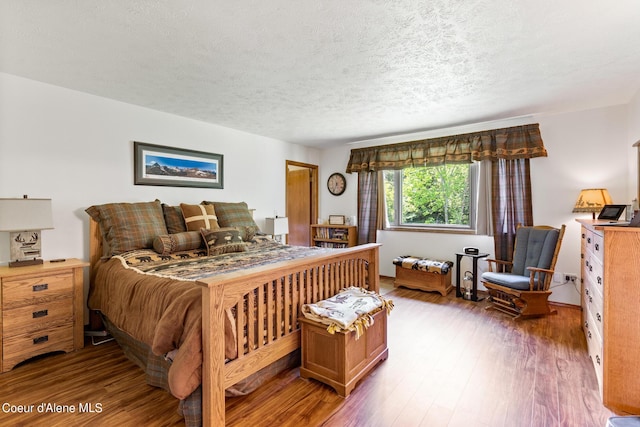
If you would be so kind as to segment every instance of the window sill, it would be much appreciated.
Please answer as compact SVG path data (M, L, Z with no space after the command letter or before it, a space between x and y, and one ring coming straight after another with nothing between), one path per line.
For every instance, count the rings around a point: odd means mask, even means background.
M433 233L452 234L471 235L475 235L476 231L472 229L451 228L443 227L422 227L392 226L380 231L403 232L422 232Z

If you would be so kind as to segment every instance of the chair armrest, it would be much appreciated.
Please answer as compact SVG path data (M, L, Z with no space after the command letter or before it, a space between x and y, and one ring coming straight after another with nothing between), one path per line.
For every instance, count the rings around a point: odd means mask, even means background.
M497 264L496 265L496 271L497 271L498 264L499 265L503 266L503 271L505 266L512 266L513 263L510 261L506 261L494 259L485 259L488 263L488 267L490 272L493 272L493 263Z
M546 269L534 267L527 267L527 271L528 269L530 273L530 282L529 280L530 291L534 291L534 281L535 273L546 273L550 275L549 277L553 276L554 270L550 269ZM544 281L542 288L544 289L537 289L540 290L548 290L545 288L547 288L546 284L550 282L550 278L548 281L545 277L545 283ZM537 287L540 288L540 286Z

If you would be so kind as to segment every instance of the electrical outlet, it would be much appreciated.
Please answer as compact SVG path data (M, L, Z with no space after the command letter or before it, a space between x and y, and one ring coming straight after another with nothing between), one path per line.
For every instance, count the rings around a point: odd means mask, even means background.
M577 282L577 275L573 274L565 274L564 279L565 283L571 282L574 284L578 283Z

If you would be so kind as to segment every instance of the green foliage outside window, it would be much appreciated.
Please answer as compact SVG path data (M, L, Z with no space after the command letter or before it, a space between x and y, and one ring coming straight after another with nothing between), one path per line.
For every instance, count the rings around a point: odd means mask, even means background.
M470 165L465 163L460 165L446 165L434 167L407 168L401 170L384 172L384 179L387 213L389 223L394 225L429 226L470 226L471 204Z

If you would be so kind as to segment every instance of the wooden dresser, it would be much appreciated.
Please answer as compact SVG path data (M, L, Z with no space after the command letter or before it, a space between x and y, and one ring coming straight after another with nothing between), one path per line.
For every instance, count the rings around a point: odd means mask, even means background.
M90 264L76 259L70 259L62 262L46 262L40 265L21 267L0 267L0 372L6 372L12 369L15 365L32 357L55 351L73 351L84 347L84 303L83 268Z
M581 253L582 261L581 276L582 288L581 303L583 311L583 328L587 341L589 353L594 365L604 405L615 412L635 414L640 414L640 228L613 226L597 226L593 220L577 220L582 224L581 237Z

